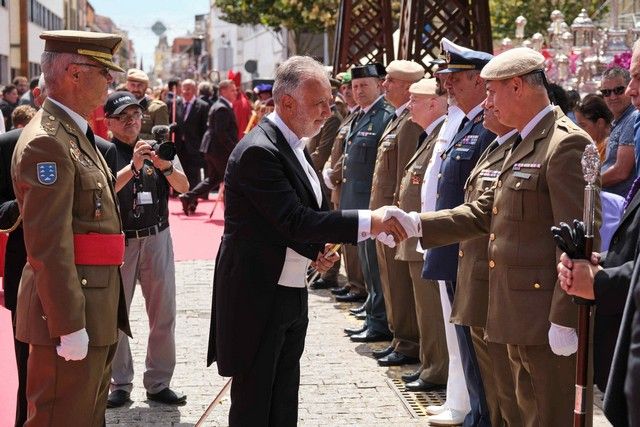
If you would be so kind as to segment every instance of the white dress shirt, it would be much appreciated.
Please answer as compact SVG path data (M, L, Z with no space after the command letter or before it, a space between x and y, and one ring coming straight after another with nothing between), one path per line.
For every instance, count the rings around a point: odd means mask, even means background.
M58 101L49 96L48 99L50 101L65 111L70 117L77 125L80 130L85 134L86 134L88 128L88 124L87 120L77 113L69 108Z
M288 127L275 111L266 116L282 133L285 139L292 149L297 159L308 178L311 185L319 208L322 204L322 192L319 179L311 164L307 160L304 154L305 143L291 130ZM297 253L291 248L287 247L286 252L284 265L278 283L279 285L289 287L297 287L301 288L306 287L306 272L311 261L304 256ZM358 242L370 237L371 221L371 212L367 210L358 210Z

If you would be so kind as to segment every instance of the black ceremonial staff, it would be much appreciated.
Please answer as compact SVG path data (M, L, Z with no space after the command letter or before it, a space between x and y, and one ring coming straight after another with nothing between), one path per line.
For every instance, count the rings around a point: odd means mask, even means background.
M570 257L574 259L584 259L590 261L593 248L595 217L595 201L598 196L598 190L595 184L598 178L600 169L600 162L598 152L594 144L589 144L585 149L581 162L585 181L583 221L574 220L573 228L565 223L561 223L559 227L551 227L557 246ZM574 302L579 305L578 336L578 346L576 364L575 399L574 410L574 427L584 427L587 421L588 373L588 364L591 306L595 302L574 296Z

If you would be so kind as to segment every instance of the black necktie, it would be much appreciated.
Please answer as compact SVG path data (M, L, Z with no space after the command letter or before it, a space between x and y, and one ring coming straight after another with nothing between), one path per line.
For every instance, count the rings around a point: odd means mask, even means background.
M465 116L462 121L458 129L457 133L459 133L465 126L469 120L468 117Z
M487 154L489 154L495 150L495 149L499 147L500 144L499 143L497 139L496 138L487 148Z
M87 126L86 136L87 138L94 148L95 150L96 146L95 137L93 132L90 126Z
M428 135L425 130L419 136L417 144L416 149L419 149L427 137Z
M522 138L520 134L518 134L512 146L511 151L513 153L522 140Z

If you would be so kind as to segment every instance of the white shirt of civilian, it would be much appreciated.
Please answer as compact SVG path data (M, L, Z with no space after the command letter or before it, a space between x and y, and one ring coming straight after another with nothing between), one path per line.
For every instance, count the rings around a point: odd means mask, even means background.
M292 131L288 127L275 111L266 116L282 133L285 139L290 146L310 182L314 192L318 206L322 206L322 191L320 185L319 179L311 164L307 160L304 154L304 142ZM311 260L299 254L287 246L285 257L285 261L278 282L281 286L302 288L306 287L306 273ZM370 237L371 221L371 213L367 210L358 210L358 242Z
M2 111L0 111L0 134L2 134L6 132L6 130L4 121L4 117Z

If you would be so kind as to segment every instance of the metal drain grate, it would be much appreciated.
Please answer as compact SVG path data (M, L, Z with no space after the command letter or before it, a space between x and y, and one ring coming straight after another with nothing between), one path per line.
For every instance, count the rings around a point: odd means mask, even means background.
M404 382L400 379L388 379L387 381L389 385L396 393L412 416L415 418L428 416L426 409L427 406L444 404L446 397L446 391L428 392L413 392L405 391Z

